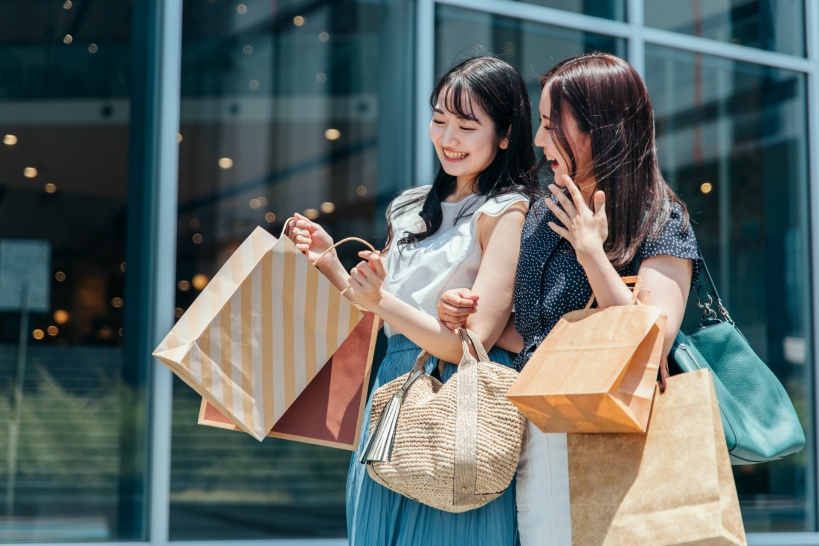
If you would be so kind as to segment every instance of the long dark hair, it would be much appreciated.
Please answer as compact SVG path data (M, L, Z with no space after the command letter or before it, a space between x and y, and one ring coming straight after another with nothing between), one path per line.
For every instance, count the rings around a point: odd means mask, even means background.
M489 198L510 193L520 193L534 200L539 189L536 173L536 160L533 148L531 109L525 83L519 72L508 63L491 56L470 57L455 65L436 84L430 96L430 106L434 109L439 100L451 112L464 119L476 120L471 105L474 100L489 116L494 126L496 144L508 134L508 147L498 150L492 162L473 182L475 193ZM398 242L399 246L420 241L434 234L441 226L443 218L441 204L456 188L456 177L447 174L440 165L429 193L402 203L398 208L389 210L387 217L388 236L385 250L394 238L390 219L398 210L423 201L423 206L419 214L424 223L424 230L418 233L404 232Z
M548 86L551 103L550 132L555 142L569 160L571 177L576 177L576 160L564 127L567 113L574 118L580 131L590 136L592 167L597 189L605 192L609 234L605 246L608 258L614 265L621 266L632 261L640 246L647 237L657 234L668 218L672 203L680 203L683 211L683 229L687 229L689 219L686 207L665 181L659 169L656 151L654 113L647 89L638 72L624 60L612 54L593 52L566 59L555 66L540 79L541 90Z

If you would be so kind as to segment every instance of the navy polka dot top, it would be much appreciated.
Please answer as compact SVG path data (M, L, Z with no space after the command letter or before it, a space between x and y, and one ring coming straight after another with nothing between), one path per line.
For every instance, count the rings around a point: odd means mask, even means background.
M539 345L561 317L566 313L584 308L591 296L592 291L583 268L577 260L572 245L548 227L548 222L560 223L543 201L552 197L548 196L537 201L528 214L523 229L514 292L515 326L524 339L523 349L512 364L515 369L521 370ZM695 236L690 223L686 230L682 230L683 222L682 207L674 202L667 221L657 236L645 240L638 251L637 261L641 262L653 256L667 255L694 260L692 288L698 278L702 265ZM635 275L634 262L617 269L620 276Z

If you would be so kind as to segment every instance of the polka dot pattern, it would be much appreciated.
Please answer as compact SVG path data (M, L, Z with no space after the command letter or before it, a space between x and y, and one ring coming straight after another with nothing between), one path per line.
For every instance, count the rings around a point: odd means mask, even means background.
M514 292L515 326L524 339L523 349L513 363L513 367L520 371L546 336L565 313L584 308L591 296L592 291L582 267L577 260L572 245L556 233L548 225L549 221L560 223L544 203L548 196L535 203L527 217L523 230ZM680 204L674 203L671 207L669 218L657 236L645 240L638 251L638 262L659 255L667 255L694 260L692 287L696 283L702 266L694 233L691 224L683 231L683 212ZM635 275L633 262L616 270L622 276Z

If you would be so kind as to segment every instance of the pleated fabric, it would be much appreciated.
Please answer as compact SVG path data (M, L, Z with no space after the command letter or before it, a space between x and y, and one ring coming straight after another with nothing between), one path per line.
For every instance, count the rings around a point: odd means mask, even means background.
M517 542L517 522L514 481L503 495L479 509L457 514L438 510L405 497L378 484L369 477L365 465L358 462L359 452L352 454L348 476L346 499L348 538L350 546L447 546L465 544L476 546L515 546ZM388 350L376 376L373 390L409 372L412 368L421 349L403 335L395 335L389 338ZM508 352L494 347L489 353L490 360L511 367L512 360ZM359 450L365 445L370 418L371 398L367 402L363 419L364 431L361 436ZM457 366L446 363L442 378L445 383L457 370ZM438 359L431 357L426 365L428 373L438 366Z

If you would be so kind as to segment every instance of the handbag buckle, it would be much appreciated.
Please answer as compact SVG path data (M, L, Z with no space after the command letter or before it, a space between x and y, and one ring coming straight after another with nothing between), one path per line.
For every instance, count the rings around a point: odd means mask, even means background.
M697 299L697 306L703 310L702 320L710 319L714 319L718 320L717 314L715 310L710 307L713 303L713 299L711 295L707 293L707 300L704 304L700 298ZM724 309L720 301L718 305L721 311Z

